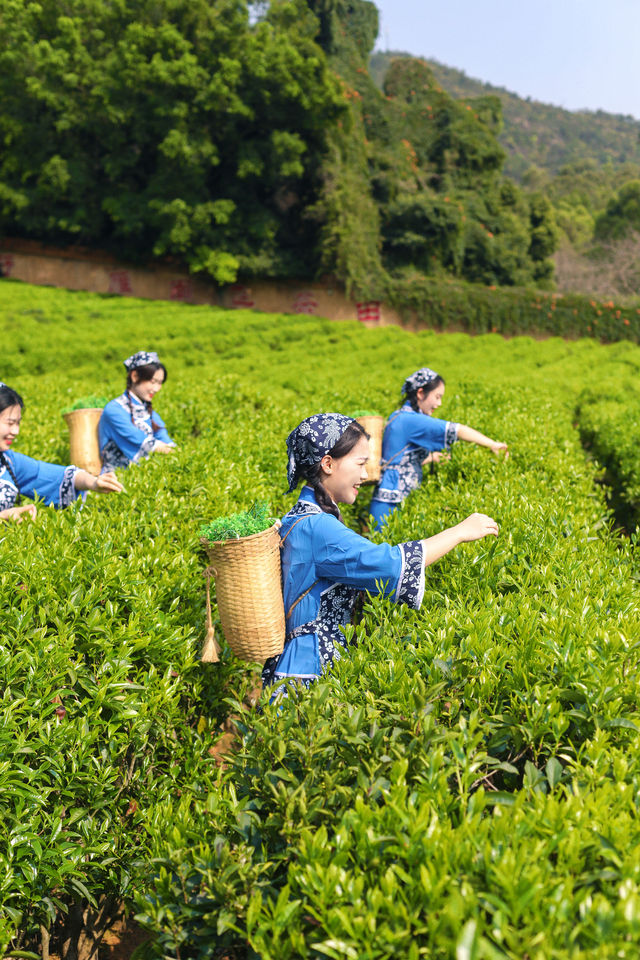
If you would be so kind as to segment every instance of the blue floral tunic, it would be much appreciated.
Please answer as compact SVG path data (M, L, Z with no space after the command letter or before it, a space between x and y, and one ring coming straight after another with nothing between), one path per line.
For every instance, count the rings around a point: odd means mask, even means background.
M262 674L264 686L278 684L272 696L286 689L285 679L292 679L309 686L348 646L341 629L350 622L356 597L360 591L380 592L396 601L416 609L420 607L424 592L424 551L421 541L412 541L395 546L372 543L349 529L335 517L322 511L316 502L312 488L304 486L297 503L283 518L280 534L283 541L282 558L283 589L287 632L283 653L266 661Z
M121 396L109 402L104 408L99 424L99 445L103 463L102 472L111 471L118 467L127 467L150 454L158 441L174 445L160 416L154 410L150 416L145 403L129 391L125 391ZM154 422L160 428L154 433L153 426Z
M422 462L430 452L449 448L457 439L458 424L449 422L416 411L407 403L389 418L383 435L381 478L372 498L370 510L378 525L382 525L390 513L397 508L410 492L418 487L422 478Z
M57 509L69 506L79 495L75 488L74 479L78 469L74 466L61 466L38 460L17 452L7 451L0 455L0 510L5 510L15 506L19 494L32 498L40 498L48 505L54 505Z

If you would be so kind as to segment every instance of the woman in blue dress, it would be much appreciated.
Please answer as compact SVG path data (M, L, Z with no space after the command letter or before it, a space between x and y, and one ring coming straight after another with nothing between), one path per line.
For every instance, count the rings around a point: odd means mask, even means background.
M19 394L4 383L0 383L0 520L14 520L20 523L25 516L35 517L37 512L36 504L20 505L21 495L42 499L45 504L61 508L68 506L84 491L94 491L104 493L122 491L122 486L113 473L107 473L97 477L74 466L60 466L35 459L10 449L20 432L23 406L23 401Z
M507 444L490 438L466 425L449 422L433 417L434 411L441 405L445 387L444 379L430 368L425 367L418 370L405 381L402 390L405 399L401 407L390 416L385 428L382 448L381 477L372 497L370 512L378 526L382 525L392 511L396 509L409 494L421 484L423 464L440 460L456 440L472 442L508 456Z
M154 452L169 453L177 446L169 435L163 421L152 405L153 398L161 389L167 377L167 373L156 352L139 351L122 362L128 372L125 392L105 406L99 424L99 444L103 465L103 472L113 470L118 467L127 467Z
M345 527L337 503L353 503L367 475L369 437L357 421L337 413L312 415L301 423L287 438L289 491L304 479L299 499L283 519L280 531L284 604L286 619L286 638L283 653L266 661L262 674L265 687L274 686L272 698L285 691L289 681L310 685L348 646L341 628L350 622L357 593L361 591L380 593L417 610L423 600L425 567L446 554L458 544L498 533L496 522L484 514L474 514L457 525L427 539L418 539L397 545L375 544Z

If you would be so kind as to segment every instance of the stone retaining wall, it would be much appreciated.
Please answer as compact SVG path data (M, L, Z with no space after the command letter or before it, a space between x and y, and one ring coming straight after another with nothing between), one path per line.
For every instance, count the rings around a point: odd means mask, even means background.
M358 320L369 327L401 323L397 312L379 301L351 302L342 289L330 281L310 283L263 281L220 287L192 276L184 270L167 263L159 263L144 267L127 265L104 253L78 247L54 248L31 241L4 238L0 243L0 268L2 275L34 284L149 299L171 300L197 304L212 304L227 308L250 309L268 312L318 315L334 320Z

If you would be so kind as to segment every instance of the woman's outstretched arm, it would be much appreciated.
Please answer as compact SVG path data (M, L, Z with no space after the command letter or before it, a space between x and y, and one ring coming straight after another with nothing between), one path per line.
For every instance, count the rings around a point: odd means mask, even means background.
M449 552L461 543L481 539L489 535L497 536L499 532L498 524L489 516L479 513L474 513L458 524L422 541L424 548L425 566L431 565Z
M508 457L508 447L506 443L493 440L475 429L459 423L457 430L457 439L474 443L481 446L487 447L495 453L505 451L505 457Z

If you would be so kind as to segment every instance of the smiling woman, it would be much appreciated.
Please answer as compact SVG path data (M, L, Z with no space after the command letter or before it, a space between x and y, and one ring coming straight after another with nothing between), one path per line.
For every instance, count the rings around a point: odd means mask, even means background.
M99 443L103 466L103 473L119 467L127 467L154 452L169 453L177 446L170 437L163 421L152 406L153 397L161 390L168 373L155 352L139 351L122 362L127 371L126 391L105 406L99 425Z
M37 511L36 504L20 505L21 495L42 499L46 505L52 505L58 508L69 506L81 492L91 490L102 493L120 492L123 488L113 473L105 473L98 477L72 465L66 467L41 461L10 450L21 429L23 401L20 395L5 384L0 384L0 520L14 520L20 523L25 515L35 518Z
M508 457L508 444L493 439L466 425L448 422L432 416L441 405L445 389L445 380L431 368L422 367L406 379L402 388L404 400L400 407L389 419L385 428L382 447L381 478L372 498L371 513L379 527L384 524L388 517L422 481L422 466L428 463L437 463L457 440L472 442Z
M499 533L496 522L484 514L473 514L457 525L427 539L409 541L396 546L372 543L343 525L338 503L353 503L367 475L369 437L357 420L335 413L309 416L287 438L289 491L293 490L301 479L306 481L296 505L284 516L280 530L283 586L286 620L286 638L283 653L267 660L262 674L264 686L274 686L273 698L282 693L286 696L288 682L308 686L348 648L342 628L350 622L358 591L367 591L419 609L424 595L424 569L459 544Z

